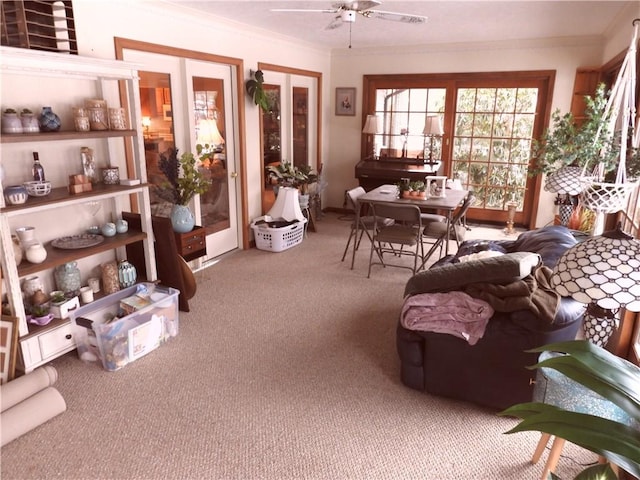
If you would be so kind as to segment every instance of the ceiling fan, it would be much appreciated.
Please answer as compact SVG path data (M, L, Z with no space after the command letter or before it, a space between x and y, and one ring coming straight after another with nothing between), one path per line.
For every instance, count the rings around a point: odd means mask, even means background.
M404 13L385 11L372 9L382 4L382 2L377 0L347 0L339 2L333 3L331 8L323 9L270 9L274 12L301 12L324 13L336 14L334 18L324 29L330 30L338 28L347 22L350 28L353 23L355 23L357 14L359 14L366 18L376 18L404 23L419 24L426 22L427 17L423 16Z

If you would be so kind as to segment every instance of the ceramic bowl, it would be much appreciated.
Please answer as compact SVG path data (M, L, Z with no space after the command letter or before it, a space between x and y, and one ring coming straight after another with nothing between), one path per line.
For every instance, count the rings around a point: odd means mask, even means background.
M4 188L4 195L7 202L12 205L24 204L27 200L28 196L27 191L25 187L21 185L15 185Z
M47 181L30 181L23 184L26 189L28 194L32 196L43 196L48 195L51 191L51 182Z

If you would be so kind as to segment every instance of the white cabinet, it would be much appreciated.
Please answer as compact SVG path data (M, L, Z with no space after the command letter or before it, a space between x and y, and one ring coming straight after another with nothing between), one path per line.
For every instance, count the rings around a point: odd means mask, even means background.
M134 65L119 61L97 59L16 48L0 47L0 64L3 82L10 78L9 87L3 86L2 95L3 108L10 107L11 97L25 99L30 93L43 95L39 90L46 90L60 108L64 105L68 110L89 94L101 99L110 95L109 106L124 106L129 113L131 130L75 132L72 121L63 121L62 131L52 133L4 134L0 137L2 161L6 170L14 169L13 178L5 179L5 186L30 179L16 180L15 169L18 165L24 172L30 171L32 150L47 151L54 159L45 171L53 184L52 193L43 197L30 197L23 205L6 205L0 184L0 238L2 250L2 276L12 314L19 318L21 367L27 372L75 348L69 320L55 319L47 326L34 326L27 323L20 284L23 277L40 273L53 274L52 269L68 262L108 254L124 258L125 245L143 241L146 272L138 272L149 282L157 279L154 251L141 119L138 74ZM68 235L82 234L84 228L77 213L88 202L102 202L112 215L117 215L124 209L137 209L141 216L141 229L106 238L102 244L86 248L70 250L56 249L44 240L48 255L44 263L32 264L25 259L16 266L11 238L17 217L26 224L49 221L59 215L56 225ZM93 191L71 195L68 191L66 180L69 173L78 173L65 156L71 151L77 151L86 144L102 149L108 166L121 162L121 178L129 176L141 180L137 186L95 184ZM124 163L124 151L129 161Z

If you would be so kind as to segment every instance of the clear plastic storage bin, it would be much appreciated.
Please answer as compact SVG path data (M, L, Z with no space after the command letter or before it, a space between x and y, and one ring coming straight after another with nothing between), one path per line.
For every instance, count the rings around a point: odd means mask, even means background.
M81 360L88 362L101 361L105 370L114 371L119 369L152 351L172 337L177 336L179 324L178 290L149 283L140 283L97 300L71 312L71 317L78 353ZM135 295L141 291L149 293L146 302ZM138 309L120 318L113 318L133 309Z

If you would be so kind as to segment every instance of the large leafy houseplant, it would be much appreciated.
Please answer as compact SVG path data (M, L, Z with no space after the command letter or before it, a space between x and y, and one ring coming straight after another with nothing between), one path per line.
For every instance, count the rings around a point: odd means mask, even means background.
M600 84L594 97L585 96L586 109L584 121L579 125L571 113L561 114L559 110L555 110L552 114L552 128L545 131L540 139L533 141L532 156L534 160L533 167L529 172L532 176L552 173L565 166L576 166L583 167L588 164L592 167L601 162L605 164L605 170L609 171L614 169L617 164L616 160L619 153L619 143L613 138L609 137L605 129L600 127L608 120L605 114L607 99L604 84Z
M592 415L564 410L544 403L533 402L515 405L503 411L499 415L519 417L523 420L506 434L524 431L538 431L557 436L600 455L635 476L640 476L640 432L634 428L624 424ZM553 368L592 391L607 399L622 409L632 418L640 422L640 368L585 340L577 340L550 344L530 351L534 352L555 351L567 354L551 358L530 367L531 369L543 367ZM613 480L617 478L607 463L587 468L575 479L590 479ZM559 478L551 473L550 478Z
M203 173L199 171L196 159L192 153L185 151L178 160L178 149L171 149L160 155L159 168L167 179L160 185L155 188L156 193L163 199L176 205L186 206L196 194L202 194L206 192L210 185L210 181L206 179Z

